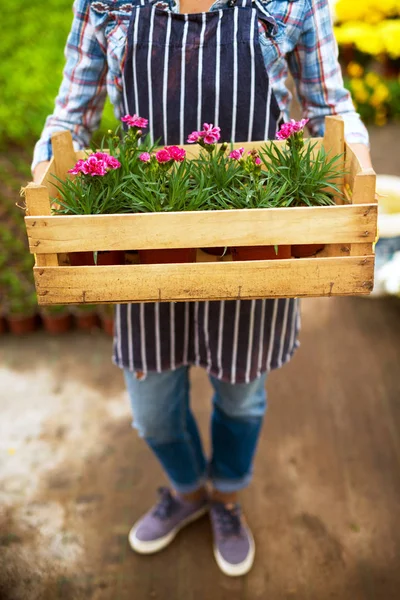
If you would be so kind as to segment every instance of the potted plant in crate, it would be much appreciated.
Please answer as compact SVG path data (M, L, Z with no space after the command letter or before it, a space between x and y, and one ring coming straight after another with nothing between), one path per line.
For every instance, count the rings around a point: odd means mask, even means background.
M126 184L122 193L126 196L125 212L141 213L146 212L177 212L202 210L208 207L213 193L213 186L207 185L206 178L197 174L194 162L186 161L186 151L176 146L166 146L159 150L141 152L139 156L140 163L137 172L130 173L125 177ZM139 250L139 259L142 264L185 263L196 262L196 248L169 248L157 250ZM210 134L204 138L203 144L208 146L208 151L212 153L219 138L219 134Z
M273 180L278 188L279 184L285 191L285 197L282 206L290 207L321 206L327 206L335 204L333 197L342 195L335 183L338 176L344 173L334 167L341 155L328 158L323 147L315 152L315 143L305 143L303 136L303 130L308 120L304 119L297 122L292 119L290 122L283 124L277 134L277 139L286 141L286 146L282 149L276 145L266 146L262 156L263 161L268 171L269 178ZM292 255L297 258L312 256L323 249L325 245L308 244L302 245L292 245Z
M124 198L121 193L124 175L132 170L132 165L137 164L136 157L138 152L137 143L142 133L136 128L136 135L129 134L125 138L125 144L121 144L118 132L103 139L101 151L93 151L84 159L78 160L74 167L69 170L69 176L64 182L54 175L58 182L56 186L60 197L56 199L57 205L53 213L69 215L89 215L114 214L123 212L122 203ZM125 254L122 250L109 251L68 253L71 266L94 265L106 265L125 264ZM106 153L103 147L106 141L109 149ZM118 153L118 158L114 155Z
M101 214L222 210L308 206L325 206L334 204L333 195L341 195L334 182L341 173L334 167L339 157L328 158L323 148L315 152L315 144L303 140L303 131L307 121L292 121L283 125L277 135L278 140L287 140L284 148L270 141L257 150L245 151L244 147L229 151L226 143L218 145L221 129L205 122L202 130L193 132L186 141L202 146L197 159L186 160L186 150L176 146L167 146L158 150L146 140L140 145L143 130L148 124L147 119L128 115L122 118L129 130L121 137L118 131L104 139L100 152L93 152L88 158L79 160L70 172L71 178L57 186L60 194L58 214ZM240 246L232 249L233 260L264 260L308 256L316 253L321 246L266 246ZM196 261L196 248L169 248L160 250L139 250L140 262L145 264L191 262ZM101 264L101 253L88 252L86 264ZM223 247L211 249L211 253L221 254L227 250ZM104 151L104 144L109 146L109 153ZM71 265L77 264L70 254Z

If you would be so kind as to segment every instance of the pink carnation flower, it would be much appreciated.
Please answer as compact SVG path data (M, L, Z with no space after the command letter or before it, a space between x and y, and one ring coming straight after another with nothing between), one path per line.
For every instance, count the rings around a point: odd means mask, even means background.
M143 162L149 162L151 159L151 155L147 152L143 152L145 153L140 154L139 159Z
M170 147L165 147L165 150L167 150L171 158L172 159L178 162L182 162L185 159L186 155L186 151L182 148L180 148L176 146L168 146Z
M121 163L114 157L106 153L105 153L98 152L91 155L99 159L104 161L109 169L117 169L121 167Z
M85 162L82 168L82 172L87 175L94 176L104 176L107 172L107 164L105 161L94 156L90 156Z
M130 127L135 127L139 129L146 128L147 128L148 124L148 120L139 116L135 114L133 116L127 115L121 118L121 121L125 123Z
M303 119L299 121L294 121L296 120L292 119L288 122L283 124L278 132L277 131L276 138L279 140L286 140L294 134L299 132L303 130L309 119Z
M201 132L195 131L190 134L189 135L187 139L187 143L197 143L201 136Z
M92 176L105 176L110 169L117 169L121 167L121 163L116 158L104 153L98 152L91 155L85 160L82 159L78 161L74 167L67 172L75 175L81 173Z
M229 158L233 159L234 160L239 160L242 158L244 151L244 147L241 147L240 149L234 150L229 154Z
M213 124L204 123L203 126L203 131L199 132L201 136L206 144L214 144L218 142L220 138L220 127L216 127L215 128Z
M166 163L172 160L172 158L168 150L169 149L163 148L165 149L160 150L157 152L156 153L156 160L160 163Z
M309 119L300 119L302 120L298 121L291 120L292 126L294 132L298 132L304 129L305 125L308 123Z
M260 158L261 157L256 156L258 157L255 157L254 161L255 165L259 166L260 164L261 166L262 162Z
M83 166L85 162L85 160L81 159L79 160L78 160L74 167L72 169L68 170L68 173L74 174L76 175L82 172L83 172Z

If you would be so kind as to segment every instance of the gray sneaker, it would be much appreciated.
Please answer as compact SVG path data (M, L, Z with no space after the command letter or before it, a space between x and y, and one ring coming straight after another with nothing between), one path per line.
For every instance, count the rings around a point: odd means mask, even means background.
M170 544L180 530L185 526L203 516L209 509L207 497L199 501L193 502L186 501L178 495L174 496L168 488L161 488L158 490L160 497L159 502L134 525L129 534L129 542L132 549L141 554L149 554L158 552Z
M223 573L230 576L240 576L249 572L253 564L255 555L255 545L253 537L241 514L240 504L231 504L227 505L217 502L211 503L210 513L214 539L214 555L217 563Z

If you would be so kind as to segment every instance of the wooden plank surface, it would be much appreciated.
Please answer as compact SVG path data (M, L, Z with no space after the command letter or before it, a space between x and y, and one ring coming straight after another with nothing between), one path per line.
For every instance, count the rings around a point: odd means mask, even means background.
M25 218L31 251L38 253L84 251L97 250L225 246L318 243L346 243L366 241L373 242L376 236L377 207L365 205L346 206L264 209L175 213L154 213L127 215L63 216Z
M313 259L215 263L201 263L174 265L135 265L111 267L77 267L35 268L35 277L39 303L46 304L116 302L141 302L164 301L239 299L278 297L366 294L371 291L374 259L370 257L354 257Z
M51 212L49 196L48 190L46 186L32 183L29 183L25 189L26 207L26 214L35 218L35 215L42 214L40 215L46 214L50 215ZM58 258L56 253L48 253L46 254L35 254L35 260L37 266L58 266ZM32 254L36 252L35 247L31 248Z
M55 171L58 178L65 179L68 174L68 170L74 166L76 162L76 154L73 145L72 135L70 131L60 131L53 134L51 140L54 159Z
M343 173L344 170L345 154L344 121L340 116L329 116L325 118L325 132L323 140L323 146L330 160L335 156L339 157L334 165L334 169ZM344 185L344 178L343 174L332 180L341 193L343 193ZM338 204L343 204L343 200L340 196L335 198Z

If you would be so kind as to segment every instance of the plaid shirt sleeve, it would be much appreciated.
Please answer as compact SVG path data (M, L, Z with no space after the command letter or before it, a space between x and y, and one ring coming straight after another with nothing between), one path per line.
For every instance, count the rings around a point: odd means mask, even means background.
M38 162L49 160L52 156L51 141L51 136L54 132L62 130L71 130L75 147L80 149L88 146L92 134L99 126L106 96L106 85L107 65L105 52L96 37L94 29L89 20L89 0L74 0L74 18L65 49L66 65L64 69L62 82L56 99L54 112L47 119L40 139L35 146L32 171Z
M338 60L338 47L334 36L328 0L306 0L301 34L293 51L288 56L288 64L295 82L304 117L309 119L308 127L312 136L323 136L324 128L324 118L328 115L339 115L344 119L346 141L368 144L368 132L355 110L350 94L344 87L341 70Z

